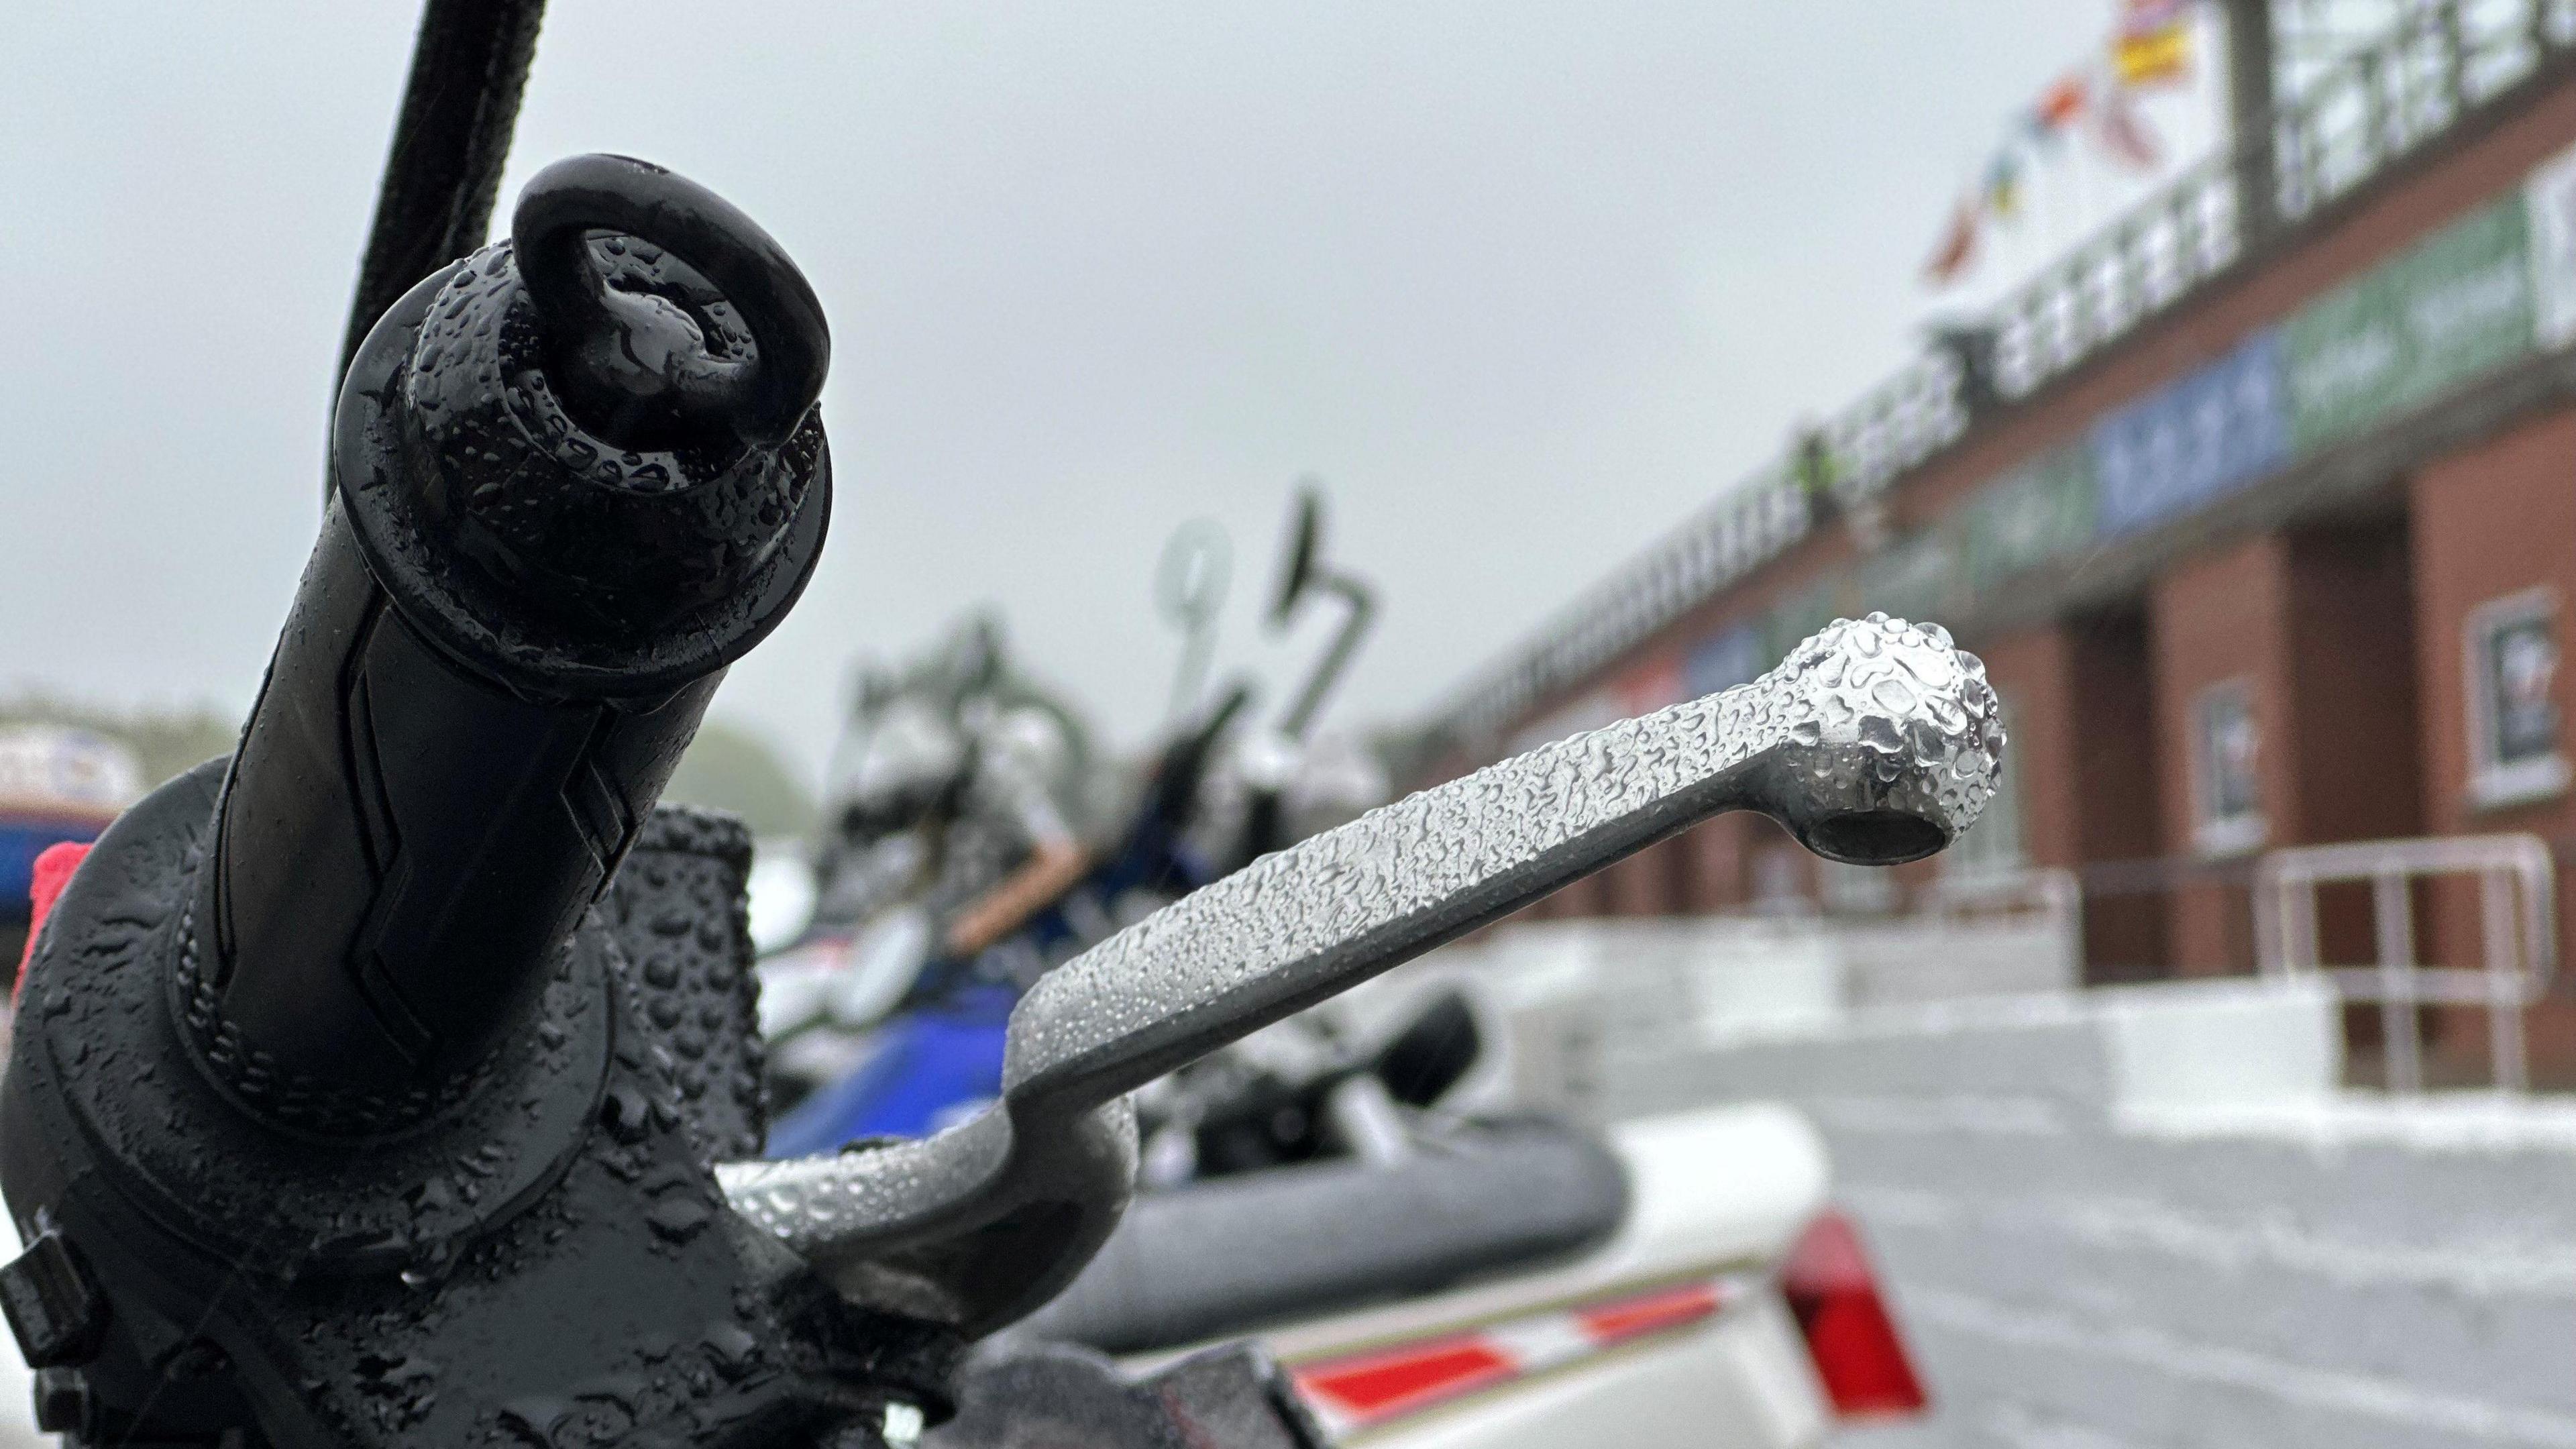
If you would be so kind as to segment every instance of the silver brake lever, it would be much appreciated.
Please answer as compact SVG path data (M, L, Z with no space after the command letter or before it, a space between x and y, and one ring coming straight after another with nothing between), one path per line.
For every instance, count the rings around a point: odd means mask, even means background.
M1409 797L1253 863L1123 931L1041 979L1010 1017L1002 1099L968 1122L930 1138L784 1162L724 1164L718 1173L738 1213L783 1238L854 1300L987 1333L1034 1309L1071 1280L1116 1224L1133 1184L1137 1139L1124 1093L1207 1052L1347 988L1703 819L1735 808L1762 811L1827 859L1878 866L1934 854L1975 821L2000 772L2003 732L1980 660L1954 648L1945 630L1873 616L1832 624L1755 682L1546 746Z

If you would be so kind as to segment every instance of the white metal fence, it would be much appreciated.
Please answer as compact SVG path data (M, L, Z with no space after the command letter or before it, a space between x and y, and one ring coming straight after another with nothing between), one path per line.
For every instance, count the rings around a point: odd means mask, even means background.
M2394 1092L2420 1091L2424 1083L2420 1009L2427 1005L2483 1005L2487 1011L2494 1085L2513 1092L2527 1089L2529 1073L2523 1009L2539 998L2556 971L2557 942L2554 863L2547 843L2529 834L2387 840L2282 849L2267 853L2257 864L2253 897L2258 966L2264 975L2320 974L2345 999L2379 1004L2387 1087ZM2430 965L2420 960L2415 895L2418 882L2461 877L2475 881L2482 959L2477 966ZM2319 920L2320 887L2363 882L2371 888L2374 962L2342 965L2323 961Z

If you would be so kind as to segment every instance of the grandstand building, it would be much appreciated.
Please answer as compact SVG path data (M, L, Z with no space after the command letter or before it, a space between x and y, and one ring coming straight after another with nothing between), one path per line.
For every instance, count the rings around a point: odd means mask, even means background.
M1831 617L1876 611L1941 622L1988 663L2011 729L2008 789L1957 852L1898 876L1909 887L1968 872L2055 871L2081 888L2083 975L2092 982L2252 970L2277 929L2252 890L2267 855L2325 843L2531 835L2563 866L2576 835L2570 759L2576 684L2559 665L2576 618L2576 11L2560 0L2437 5L2280 102L2246 109L2235 150L2188 174L1848 411L1764 475L1730 492L1445 699L1426 731L1437 779L1538 742L1747 680ZM1764 821L1732 816L1653 848L1535 908L1557 917L1892 908L1886 882L1814 866ZM2424 851L2397 860L2417 955L2476 964L2504 911L2471 879L2424 874ZM2319 955L2366 962L2396 927L2365 881L2323 907ZM2576 1072L2576 1011L2561 988L2530 1013L2534 1054ZM2436 1057L2484 1051L2466 1010L2436 1028Z

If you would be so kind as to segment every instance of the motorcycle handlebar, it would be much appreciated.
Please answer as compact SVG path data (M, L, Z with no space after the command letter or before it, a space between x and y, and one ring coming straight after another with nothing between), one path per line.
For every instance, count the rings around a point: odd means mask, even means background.
M379 322L352 366L334 432L332 505L223 790L218 835L183 974L208 1061L258 1107L308 1128L361 1131L425 1110L478 1063L543 982L579 916L605 888L688 743L725 665L763 637L792 603L818 553L829 488L813 403L829 346L811 289L766 233L703 188L643 162L597 155L556 164L534 179L516 210L517 245L495 246L419 284Z

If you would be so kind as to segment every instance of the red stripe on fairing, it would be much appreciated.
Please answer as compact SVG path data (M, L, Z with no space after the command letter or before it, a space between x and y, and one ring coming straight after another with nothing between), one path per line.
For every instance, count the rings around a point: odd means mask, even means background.
M1515 1376L1518 1366L1494 1348L1478 1340L1449 1338L1304 1370L1295 1375L1299 1387L1305 1394L1361 1421L1373 1421L1412 1412Z
M1509 1339L1516 1332L1553 1323L1571 1326L1586 1343L1582 1358L1620 1344L1689 1325L1714 1316L1724 1302L1718 1283L1700 1282L1605 1301L1564 1312L1533 1315L1468 1334L1448 1334L1401 1346L1307 1366L1294 1371L1297 1388L1320 1408L1353 1426L1380 1424L1520 1377L1528 1368L1510 1350Z
M1714 1315L1722 1303L1715 1283L1697 1283L1577 1311L1575 1317L1589 1336L1603 1346L1694 1322Z

